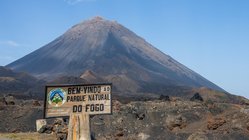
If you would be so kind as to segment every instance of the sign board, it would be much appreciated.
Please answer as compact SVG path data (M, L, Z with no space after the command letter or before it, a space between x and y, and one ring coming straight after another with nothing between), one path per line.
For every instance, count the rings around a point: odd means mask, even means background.
M88 115L95 114L112 114L111 97L112 85L110 84L86 84L88 85L81 84L83 85L60 85L46 86L45 102L44 105L45 105L44 118L59 117L68 116L71 114L90 114Z

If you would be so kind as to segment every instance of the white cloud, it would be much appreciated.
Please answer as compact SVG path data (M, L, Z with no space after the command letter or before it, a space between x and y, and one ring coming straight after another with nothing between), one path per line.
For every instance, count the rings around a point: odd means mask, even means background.
M73 5L77 4L81 2L85 2L94 1L96 0L63 0L66 2L71 5Z
M21 46L22 45L12 40L0 40L0 45L3 46L17 47Z

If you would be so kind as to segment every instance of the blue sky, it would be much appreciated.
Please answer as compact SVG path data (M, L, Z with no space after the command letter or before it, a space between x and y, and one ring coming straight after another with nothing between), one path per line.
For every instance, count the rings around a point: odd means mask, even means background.
M5 65L47 44L63 33L72 26L84 20L97 16L101 16L108 19L117 21L134 32L165 53L171 56L181 63L185 65L226 90L231 93L249 97L249 7L249 0L0 0L0 65Z

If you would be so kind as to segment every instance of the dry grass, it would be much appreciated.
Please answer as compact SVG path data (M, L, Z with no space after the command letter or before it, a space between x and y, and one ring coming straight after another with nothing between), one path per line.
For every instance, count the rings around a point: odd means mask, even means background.
M55 135L44 134L34 133L0 133L0 140L56 140Z

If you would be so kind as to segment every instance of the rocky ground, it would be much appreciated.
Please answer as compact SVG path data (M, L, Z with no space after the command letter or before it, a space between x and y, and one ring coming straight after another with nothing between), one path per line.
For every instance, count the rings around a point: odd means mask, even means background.
M219 139L244 140L249 139L249 105L243 105L224 103L216 103L209 100L200 101L202 100L197 96L189 100L171 97L161 97L160 100L146 101L133 101L125 104L118 101L113 101L113 115L101 115L91 116L91 132L94 139L101 140L164 140L162 139L173 140L195 140L199 139L206 140ZM24 132L35 131L35 123L36 119L41 119L43 114L43 102L32 100L16 100L11 97L0 100L0 132ZM65 138L66 128L65 129L67 122L61 122L57 120L48 120L49 125L40 132L47 133L56 134L58 137Z
M249 117L248 110L241 106L231 104L206 102L186 101L176 99L172 101L158 101L136 102L132 102L124 106L116 101L113 115L109 116L96 116L92 118L92 128L95 135L96 139L143 139L160 140L165 138L174 140L177 139L186 139L190 140L201 139L236 139L234 140L243 139L249 139Z

